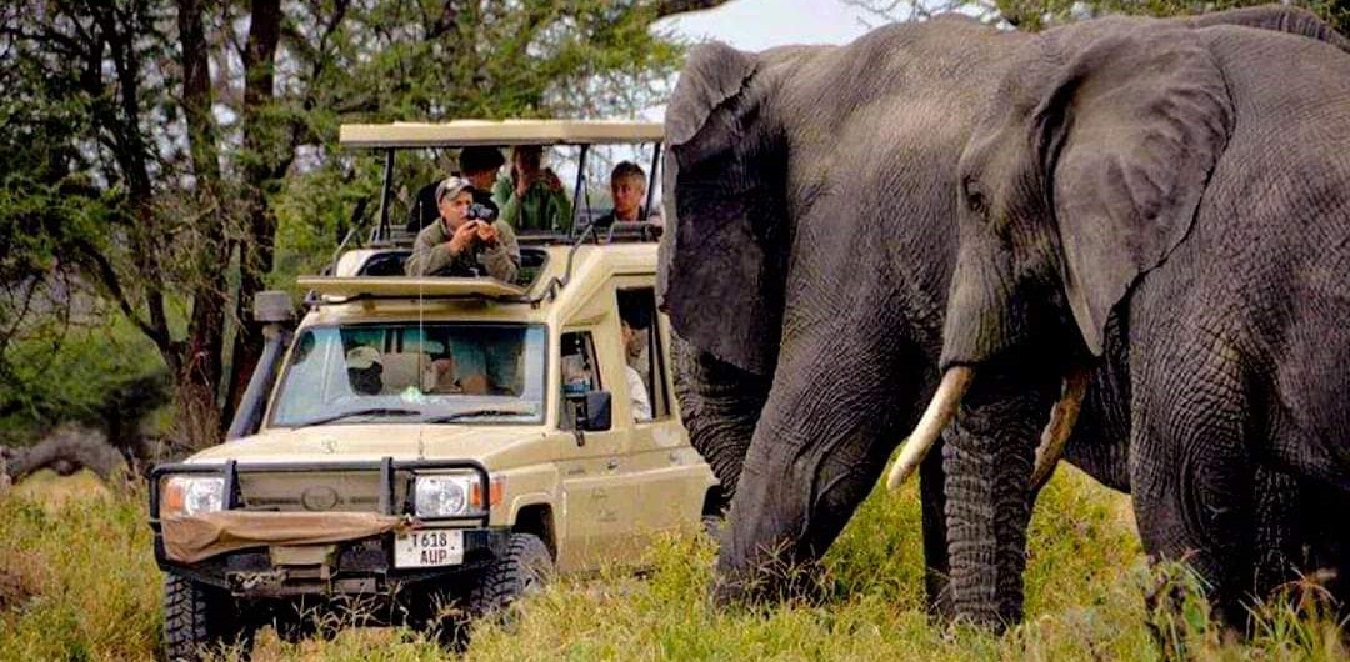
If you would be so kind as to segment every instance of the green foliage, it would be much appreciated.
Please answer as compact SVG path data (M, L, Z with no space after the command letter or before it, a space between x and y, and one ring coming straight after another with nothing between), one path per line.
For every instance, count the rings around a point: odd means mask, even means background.
M46 3L0 0L0 126L0 267L0 401L0 414L8 402L36 417L77 416L82 408L45 383L44 365L84 365L83 356L54 357L74 346L28 341L64 324L72 292L101 299L90 314L114 311L150 340L162 363L199 398L182 405L212 407L232 378L217 369L248 312L240 309L258 287L291 287L297 274L318 272L330 260L339 235L359 224L363 236L378 213L382 163L376 154L347 151L336 144L340 123L463 118L624 116L661 101L661 89L679 62L681 45L649 29L662 4L645 0L488 0L471 4L436 0L285 0L277 12L249 15L268 3L173 0L74 0ZM408 154L398 158L390 219L402 225L413 191L453 169L452 154ZM191 89L188 72L204 59L211 64L208 85ZM201 24L201 48L185 50L179 28ZM275 54L262 47L274 26ZM202 117L188 111L211 106L218 112ZM115 371L132 368L103 361L94 363ZM676 12L718 3L694 2ZM97 379L75 389L99 388ZM193 116L207 125L188 128ZM363 199L365 213L352 215Z
M121 315L90 315L86 323L62 324L57 320L12 343L6 355L12 372L10 379L0 383L0 445L26 445L37 441L36 434L63 421L74 420L98 426L106 414L105 407L120 388L137 379L163 372L162 364L153 344Z

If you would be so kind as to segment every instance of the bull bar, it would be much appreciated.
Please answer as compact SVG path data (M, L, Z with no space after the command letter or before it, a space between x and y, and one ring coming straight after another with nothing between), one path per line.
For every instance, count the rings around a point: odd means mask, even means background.
M265 462L243 463L231 459L218 463L169 463L155 466L150 472L149 491L149 523L154 535L154 552L157 565L164 571L173 571L199 581L220 585L220 580L187 564L172 561L167 558L163 541L160 507L162 479L177 475L218 476L224 478L225 488L223 510L236 510L240 502L238 475L243 473L365 472L378 470L380 477L379 510L381 514L396 516L409 513L413 482L419 472L472 471L480 480L482 499L479 509L463 515L438 517L416 517L419 523L476 525L478 530L466 531L466 546L496 551L505 544L505 532L487 530L492 505L489 472L480 463L470 460L395 460L389 456L377 461L300 462ZM386 547L385 554L388 564L383 574L410 580L452 572L453 568L394 569L392 561L392 550ZM396 482L400 473L406 486L404 503L395 503Z

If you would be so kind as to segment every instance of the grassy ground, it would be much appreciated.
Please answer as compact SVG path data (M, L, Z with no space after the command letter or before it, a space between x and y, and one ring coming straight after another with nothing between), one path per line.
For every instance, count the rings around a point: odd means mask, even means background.
M1266 626L1250 644L1223 646L1192 593L1173 619L1145 614L1143 594L1172 582L1186 586L1185 577L1174 569L1147 571L1129 518L1128 499L1104 489L1070 468L1062 468L1043 494L1033 522L1027 583L1027 623L1001 638L963 628L934 628L923 615L917 504L912 487L901 495L873 494L828 557L839 598L824 607L784 606L756 614L710 611L705 596L713 550L706 539L697 535L672 536L651 551L656 570L646 579L613 576L586 582L563 582L526 602L524 616L513 630L479 627L465 660L1150 660L1162 657L1151 638L1148 623L1168 628L1201 660L1347 659L1334 627L1322 618L1298 618L1271 608ZM0 661L155 659L161 619L160 575L153 563L140 492L107 490L85 475L64 479L40 475L0 499ZM254 660L443 660L436 648L407 631L352 629L332 640L285 644L265 630Z

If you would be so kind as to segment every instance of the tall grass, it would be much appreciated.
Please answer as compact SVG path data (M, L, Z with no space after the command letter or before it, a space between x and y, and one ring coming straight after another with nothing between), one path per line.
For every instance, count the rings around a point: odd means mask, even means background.
M1001 637L963 626L934 626L924 614L918 508L913 487L895 496L878 490L862 507L825 560L835 597L824 605L789 604L756 611L712 610L706 597L715 550L707 539L693 532L665 537L648 552L654 570L643 579L613 573L588 581L563 580L523 604L522 616L512 626L481 625L463 657L466 661L547 660L1163 660L1152 632L1163 632L1195 658L1206 660L1299 660L1348 659L1337 629L1309 591L1299 598L1262 607L1257 636L1245 645L1227 644L1209 620L1192 578L1175 565L1148 569L1129 518L1128 498L1100 487L1076 471L1064 467L1044 491L1032 522L1027 578L1027 622ZM44 477L0 501L0 589L10 573L35 597L0 607L0 660L112 660L156 658L161 617L160 577L152 561L139 491L83 493L94 485L89 478L59 481ZM267 630L261 636L254 660L437 660L445 657L434 645L406 630L347 629L332 639L285 644ZM1146 613L1144 593L1166 593L1178 586L1178 609Z

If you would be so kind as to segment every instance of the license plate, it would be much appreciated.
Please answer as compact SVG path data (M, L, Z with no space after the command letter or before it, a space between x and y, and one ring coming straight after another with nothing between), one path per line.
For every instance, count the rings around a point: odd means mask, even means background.
M435 567L462 564L464 551L462 530L442 529L440 530L419 530L396 535L394 543L394 567L404 568L411 567Z

